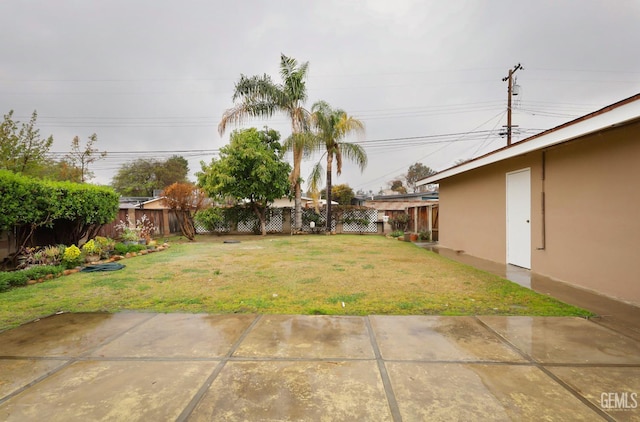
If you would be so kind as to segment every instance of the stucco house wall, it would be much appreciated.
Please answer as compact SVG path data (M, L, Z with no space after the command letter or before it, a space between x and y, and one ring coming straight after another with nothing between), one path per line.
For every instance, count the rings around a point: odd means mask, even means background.
M640 175L640 121L587 137L579 141L560 145L546 152L546 249L541 251L532 250L532 269L536 272L573 283L618 298L640 304Z
M507 262L506 201L506 174L513 171L529 168L531 172L531 271L632 303L640 304L640 167L640 120L578 138L565 143L493 163L440 180L440 244L451 249L463 251L468 254L503 263ZM543 214L542 200L543 191L545 199Z

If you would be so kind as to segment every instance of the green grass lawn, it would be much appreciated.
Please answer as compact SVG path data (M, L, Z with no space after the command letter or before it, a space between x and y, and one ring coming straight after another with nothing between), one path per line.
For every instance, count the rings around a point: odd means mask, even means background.
M495 276L455 262L409 243L379 236L341 235L333 236L310 235L304 236L235 237L241 243L225 244L223 237L202 236L194 243L173 243L171 248L165 251L124 260L125 269L113 272L78 273L37 284L0 293L0 331L57 312L115 312L127 310L156 312L256 313L362 315L377 314L478 315L505 315L586 316L590 313Z

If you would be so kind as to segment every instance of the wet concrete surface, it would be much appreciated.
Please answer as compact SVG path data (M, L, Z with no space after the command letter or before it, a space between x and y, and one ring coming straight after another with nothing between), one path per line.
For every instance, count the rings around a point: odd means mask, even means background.
M640 307L611 298L535 273L523 268L512 265L506 265L479 258L446 248L441 247L434 243L422 244L418 243L417 246L422 247L458 262L492 273L543 294L549 295L566 303L586 309L596 314L594 321L603 326L620 332L625 335L640 341Z
M318 316L117 313L113 314L60 314L0 333L0 421L177 421L313 420L340 421L487 420L640 420L640 341L589 320L564 317Z

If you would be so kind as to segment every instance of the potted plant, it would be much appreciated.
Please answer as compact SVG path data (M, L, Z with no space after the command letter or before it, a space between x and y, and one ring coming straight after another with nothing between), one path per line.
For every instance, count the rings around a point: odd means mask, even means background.
M85 260L89 263L93 263L99 261L102 250L98 243L91 239L83 245L81 249L85 256Z
M94 239L95 242L99 247L101 251L99 256L103 259L109 259L112 254L114 253L115 241L109 238L101 236L96 236Z

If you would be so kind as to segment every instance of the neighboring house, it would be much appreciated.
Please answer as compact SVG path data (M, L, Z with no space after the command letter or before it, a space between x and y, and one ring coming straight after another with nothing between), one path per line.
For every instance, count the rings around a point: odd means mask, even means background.
M120 221L126 221L127 216L131 227L135 226L137 220L140 220L144 214L156 227L155 236L166 236L180 231L174 216L171 215L168 208L161 197L120 197L119 211L115 221L105 225L99 230L99 235L114 238L121 234L117 231L116 227Z
M640 94L595 112L419 181L419 185L439 183L440 201L439 241L442 246L496 262L513 264L573 285L640 305Z
M279 198L275 200L270 206L272 208L294 208L294 200L286 197L282 197L284 198ZM302 196L301 199L302 207L307 208L314 207L313 199L309 197ZM326 205L326 200L321 198L318 202L318 206L322 206ZM338 205L338 202L334 201L331 201L332 205Z
M412 232L428 231L432 232L433 239L437 241L438 221L438 191L430 191L428 192L422 192L406 194L376 195L368 197L357 197L357 205L375 208L378 212L378 221L383 222L385 217L391 219L395 218L400 214L409 214L410 219L407 231ZM383 223L384 231L387 234L393 230L388 221Z

